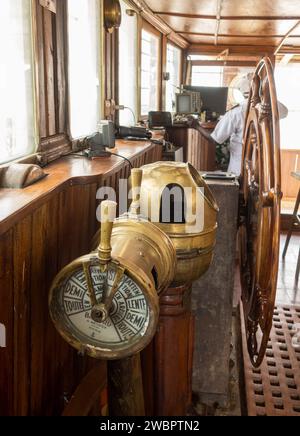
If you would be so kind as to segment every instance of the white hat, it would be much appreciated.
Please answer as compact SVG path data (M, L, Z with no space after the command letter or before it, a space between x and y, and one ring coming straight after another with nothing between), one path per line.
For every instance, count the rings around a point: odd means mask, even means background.
M245 93L247 96L250 92L253 75L252 73L248 73L239 77L238 81L235 83L235 87L245 96Z

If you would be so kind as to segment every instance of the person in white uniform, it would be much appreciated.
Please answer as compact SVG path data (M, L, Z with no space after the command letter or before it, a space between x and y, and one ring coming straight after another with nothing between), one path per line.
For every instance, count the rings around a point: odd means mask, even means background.
M208 139L211 139L219 144L222 144L230 138L230 161L228 171L229 172L239 176L241 172L242 148L245 119L252 78L252 74L242 77L237 88L243 95L245 99L242 103L227 112L221 119L213 132ZM281 103L279 102L279 111L280 119L287 117L288 113L288 109ZM207 137L207 131L202 133Z
M243 134L245 119L245 117L248 103L246 99L244 102L226 113L226 114L220 121L211 135L212 139L219 144L223 144L230 137L230 161L229 166L227 171L236 175L240 175L241 170L242 150Z

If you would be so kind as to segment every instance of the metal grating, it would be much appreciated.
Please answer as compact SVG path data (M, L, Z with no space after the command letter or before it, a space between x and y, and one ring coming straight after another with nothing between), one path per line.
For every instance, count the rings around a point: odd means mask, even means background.
M249 416L300 416L300 316L300 307L288 306L277 306L274 311L273 324L265 360L259 370L253 368L249 359L246 344L244 323L242 321L243 348L245 379L248 413ZM299 346L293 345L292 340L295 341L298 337Z

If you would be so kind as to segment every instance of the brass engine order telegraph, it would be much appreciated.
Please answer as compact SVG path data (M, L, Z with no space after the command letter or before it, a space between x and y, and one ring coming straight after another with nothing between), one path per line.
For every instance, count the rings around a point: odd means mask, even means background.
M105 201L101 205L101 240L98 251L78 259L61 271L53 282L49 297L50 314L58 331L69 344L81 352L98 359L116 360L134 355L146 347L153 337L157 329L159 307L158 296L172 281L176 264L176 256L172 242L159 228L134 213L122 216L114 222L116 211L116 203ZM133 170L137 184L140 177L140 170Z
M278 105L272 64L268 58L264 58L259 64L254 75L247 111L244 135L243 162L241 181L240 226L239 236L240 246L240 265L244 312L249 354L253 365L259 367L264 358L271 328L276 294L279 256L280 234L280 205L282 196L281 189L280 140Z
M216 241L218 206L208 186L193 166L187 163L169 162L157 162L140 168L143 172L140 200L141 214L150 219L156 217L155 223L163 232L169 236L176 250L177 260L177 265L173 282L176 286L185 283L191 283L201 277L210 266ZM164 193L167 188L171 195L179 195L179 206L182 210L182 214L177 220L172 217L164 222L162 211L165 202L168 208L170 203L170 197L164 197ZM158 196L158 200L154 202L153 195L154 191Z

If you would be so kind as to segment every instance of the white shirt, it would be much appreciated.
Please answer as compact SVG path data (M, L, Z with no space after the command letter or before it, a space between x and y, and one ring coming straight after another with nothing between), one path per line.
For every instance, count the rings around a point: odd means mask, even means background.
M242 104L227 112L217 125L214 131L211 135L212 137L217 143L222 144L230 137L230 161L228 171L237 175L240 175L241 171L242 150L243 136L244 126L247 107L247 99Z
M228 171L239 176L241 172L241 166L243 142L243 136L245 120L248 102L247 98L245 101L238 106L227 112L217 125L211 136L217 143L222 144L230 137L230 161ZM287 117L289 112L285 105L278 101L279 118L283 119Z

